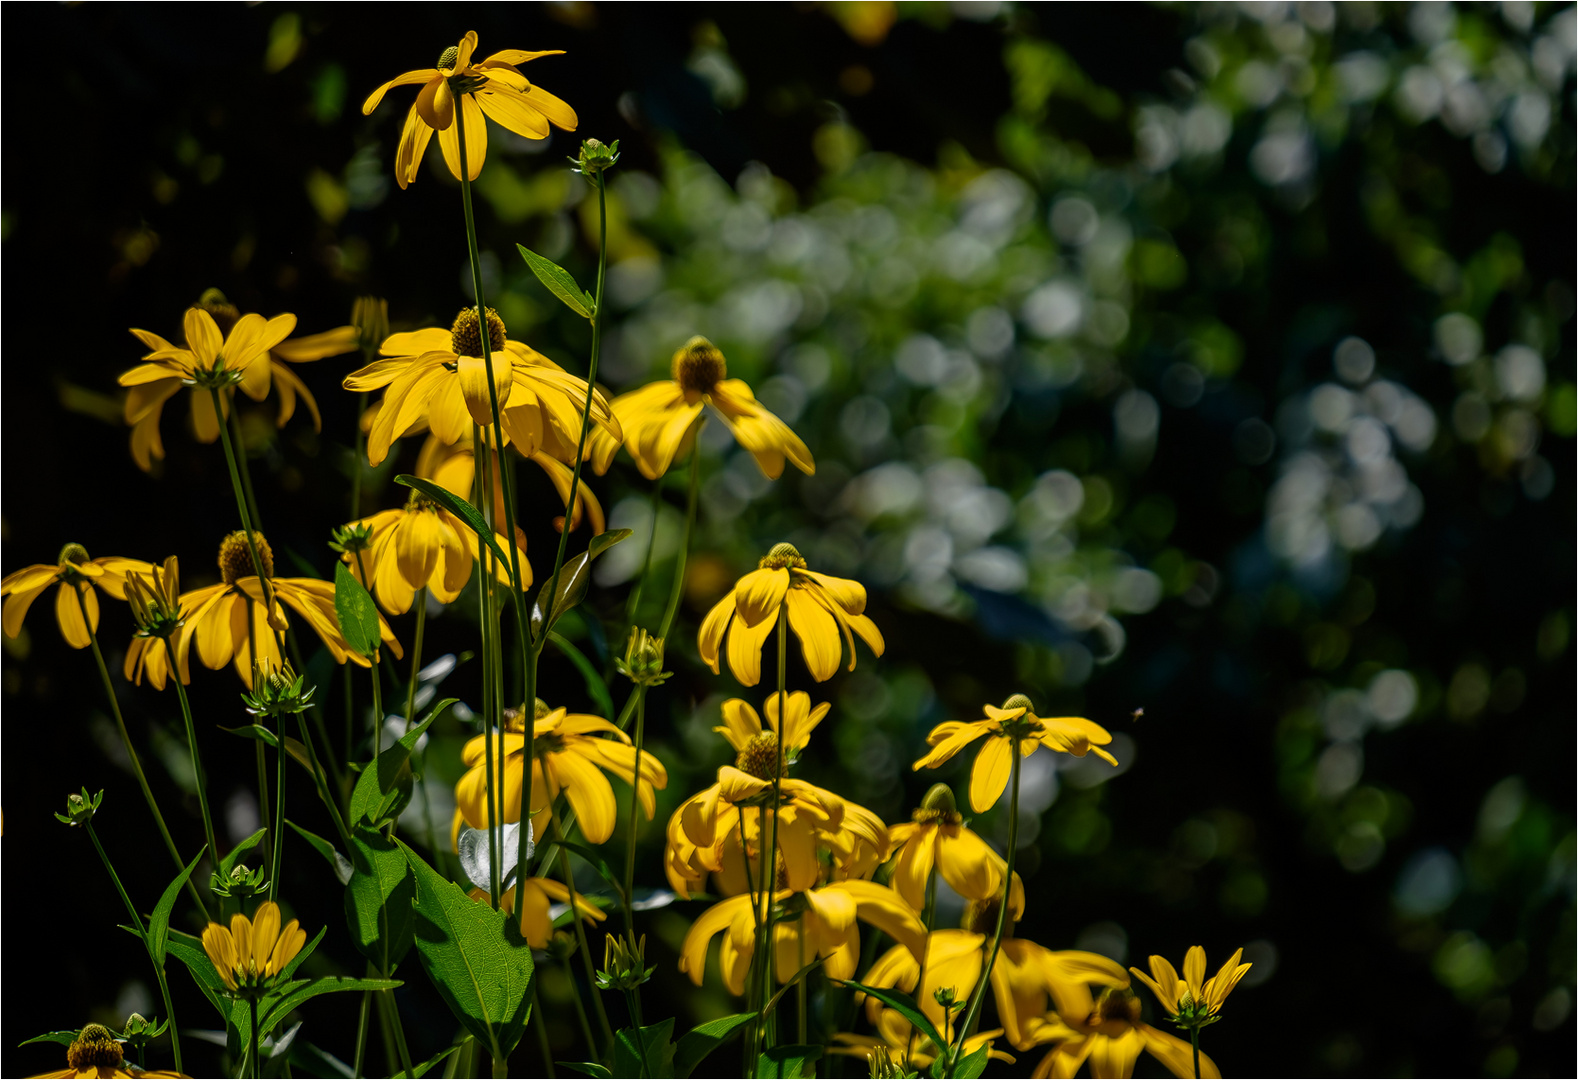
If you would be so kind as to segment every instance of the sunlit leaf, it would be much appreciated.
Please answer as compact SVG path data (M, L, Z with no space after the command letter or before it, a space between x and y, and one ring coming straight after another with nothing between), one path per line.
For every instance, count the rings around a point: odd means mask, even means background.
M517 243L517 248L528 266L542 284L573 311L585 318L591 319L595 311L595 302L589 294L582 290L571 275L557 264Z
M703 1059L735 1033L756 1018L755 1013L740 1013L726 1016L698 1025L681 1037L674 1052L674 1075L682 1080L690 1076Z
M369 593L344 562L337 562L335 572L334 604L342 635L352 651L364 657L373 658L381 642L379 616Z

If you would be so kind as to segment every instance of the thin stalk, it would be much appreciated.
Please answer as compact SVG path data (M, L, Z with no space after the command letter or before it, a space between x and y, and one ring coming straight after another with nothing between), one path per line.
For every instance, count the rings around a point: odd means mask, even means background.
M744 829L744 817L741 813L738 826L742 856L744 860L747 889L750 894L754 927L753 936L753 950L746 977L746 1011L755 1014L760 1000L759 991L758 964L763 961L762 937L763 915L762 909L763 877L761 871L765 861L759 847L756 873L752 874ZM748 1024L744 1041L744 1073L754 1078L758 1054L759 1018L753 1018ZM765 808L757 806L759 846L765 834Z
M385 1023L393 1036L401 1071L407 1076L412 1075L412 1063L403 1030L403 1026L393 996L393 990L382 990L378 992L380 1009Z
M599 1022L604 1048L611 1044L614 1036L603 1005L596 989L595 971L583 924L576 906L576 889L568 848L564 846L564 838L555 803L550 803L549 810L554 839L559 848L561 872L569 894L569 904L587 981L589 993Z
M560 960L571 990L571 996L589 1055L595 1057L598 1052L588 1016L581 998L573 969L566 955Z
M807 989L808 977L801 977L796 985L797 1015L797 1044L804 1045L808 1044ZM798 939L799 953L797 970L803 970L806 964L805 947L805 925L804 916L802 914L800 932Z
M787 711L786 707L787 603L780 605L776 627L777 655L778 737L775 741L775 766L773 776L773 811L771 825L771 841L764 855L763 889L776 885L778 828L784 749L782 736L786 728ZM761 999L763 1012L759 1022L764 1038L767 1019L765 1005L770 996L773 936L770 923L761 937L758 948L768 950L762 968Z
M478 612L483 672L482 703L485 767L485 804L488 812L485 825L489 854L490 873L489 890L491 907L499 911L501 893L494 793L495 783L492 681L489 675L494 655L489 643L497 630L490 617L489 589L490 565L485 546L477 562ZM473 502L487 506L485 476L487 448L483 445L481 427L473 425L473 444L480 452L475 455L476 467L473 477ZM497 740L502 753L502 726Z
M539 980L535 978L532 981L532 1025L536 1033L543 1059L544 1076L553 1079L556 1075L554 1067L553 1056L541 1004L539 990ZM589 1037L587 1045L591 1046ZM582 1017L584 1023L584 1011Z
M1198 1036L1199 1032L1198 1027L1190 1027L1191 1044L1193 1055L1194 1077L1198 1080L1201 1076L1199 1042Z
M261 1067L257 1018L257 1002L255 996L248 996L250 1020L250 1055L254 1078L262 1078Z
M415 698L417 693L425 627L427 590L425 586L415 591L413 603L417 610L417 618L405 715L407 733L414 723Z
M918 990L924 984L932 932L935 919L937 884L938 877L934 857L932 869L928 875L922 919L926 935L926 945L920 958L916 985ZM918 1034L916 1028L911 1024L906 1046L906 1057L913 1053L915 1040Z
M638 989L626 989L625 994L633 1025L632 1031L636 1043L640 1065L640 1076L650 1078L652 1074L645 1050L644 1039L641 1031L642 1023Z
M627 619L626 638L630 629L634 627L645 583L650 571L662 503L661 494L665 476L659 476L653 483L650 509L651 527L641 572L627 602Z
M953 1046L946 1051L948 1063L944 1076L951 1076L961 1059L964 1042L977 1020L1007 925L1013 879L1018 833L1021 760L1018 737L1010 737L1011 778L1009 812L1009 827L1003 888L996 925L987 959L970 998Z
M346 663L343 667L344 682L345 714L344 759L348 762L353 760L354 726L354 703L352 665Z
M285 722L282 715L277 723L278 746L276 750L277 763L274 822L272 828L273 851L272 862L274 868L268 883L268 901L275 901L282 872L283 815L286 790L285 777L286 771L285 767L287 755L285 740Z
M270 820L269 803L269 791L264 747L262 741L254 741L259 798L259 820L266 823ZM263 855L266 871L272 876L273 870L271 847L264 845Z
M704 417L698 425L691 455L686 514L680 546L676 558L675 570L668 603L658 636L666 639L674 621L682 594L688 558L688 550L697 510L700 471L701 467L699 430L700 424L706 422Z
M350 835L340 811L327 786L327 779L318 760L311 735L304 714L296 713L302 742L305 748L320 798L329 810L333 823L347 850L351 849Z
M197 786L200 807L210 859L217 866L220 856L206 792L206 780L195 735L195 726L188 698L177 669L173 679L181 707L189 746L189 750ZM175 656L172 638L164 637L167 656Z
M96 632L90 619L82 592L82 588L93 587L73 584L73 589L84 624L87 629L93 654L125 749L145 799L154 816L159 831L178 871L185 869L185 865L173 840L158 806L126 727L114 688L97 639ZM206 920L209 914L195 886L189 878L187 882L187 890ZM179 670L172 673L179 684Z
M229 412L229 421L236 450L244 495L254 528L261 530L261 519L250 474L242 428L240 424L239 411L235 406L234 394L232 394L232 406Z
M364 990L360 1011L357 1031L353 1064L353 1077L360 1078L363 1074L363 1065L366 1046L369 1016L372 990ZM368 971L370 976L372 968L369 962Z
M182 1063L179 1032L163 967L155 957L145 928L140 916L125 890L89 819L84 826L119 894L154 966L169 1020L173 1053L177 1072L181 1071Z
M631 801L623 896L626 927L632 949L637 945L633 913L633 887L636 856L639 805L639 789L644 737L644 701L646 686L642 684L635 687L636 703L636 728L634 740L635 755Z
M274 605L272 585L269 577L265 572L256 541L256 527L250 512L244 485L227 424L220 418L218 426L235 496L255 574L258 578L264 595L267 613L272 614ZM219 389L215 387L209 387L217 417L223 418ZM285 652L283 636L279 634L281 655Z

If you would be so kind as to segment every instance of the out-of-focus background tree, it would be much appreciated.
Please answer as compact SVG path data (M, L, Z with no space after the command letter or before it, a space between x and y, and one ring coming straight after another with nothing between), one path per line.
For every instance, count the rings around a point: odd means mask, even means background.
M673 658L682 673L656 696L655 748L672 770L660 820L727 756L711 727L733 684L695 663L693 627L706 606L773 541L792 539L816 567L866 582L890 652L821 689L836 705L805 763L806 775L898 822L925 788L909 768L932 725L1024 689L1048 712L1088 715L1112 729L1122 768L1030 758L1019 857L1031 900L1020 935L1138 963L1197 944L1255 962L1207 1048L1237 1073L1565 1075L1574 1069L1574 8L1508 4L596 6L33 7L6 11L5 26L35 54L8 106L2 236L11 357L4 366L4 569L50 560L68 539L98 555L181 556L185 581L201 585L234 512L217 448L195 444L174 404L163 423L168 457L150 478L132 465L113 378L141 355L129 325L175 335L183 308L215 284L244 310L296 312L307 333L345 323L355 295L386 295L396 329L447 324L469 295L458 195L435 150L409 192L391 177L404 95L361 117L364 94L476 28L483 47L566 48L528 73L580 111L580 131L534 144L493 128L478 202L487 289L514 336L583 371L587 329L544 295L512 251L522 241L591 280L596 209L564 161L584 135L622 144L610 199L610 334L601 381L617 392L665 374L674 348L702 332L814 450L818 472L768 483L716 423L705 430L701 528ZM90 852L49 814L70 789L108 787L106 840L147 907L169 876L85 659L63 646L41 603L4 664L10 931L4 1061L19 1070L52 1067L53 1051L11 1049L36 1032L156 1010L147 971ZM269 536L291 564L329 573L328 529L346 520L355 398L338 387L351 358L300 369L322 408L323 428L247 408L247 442ZM194 700L229 833L251 832L250 749L214 731L243 722L233 674L194 671ZM187 835L196 807L173 699L123 686L128 719ZM615 525L639 535L601 562L601 610L615 634L651 521L648 486L623 465L596 485ZM324 865L299 845L283 897L332 933L317 964L359 973ZM718 988L692 994L672 964L693 909L681 903L650 916L664 997L710 1016L728 1008ZM451 1023L412 961L401 1006L422 1057L448 1042ZM347 1058L356 1005L321 998L302 1035ZM534 564L551 558L551 490L522 471ZM429 655L471 647L471 606L430 622ZM659 583L678 540L683 481L674 479L656 526ZM397 503L414 445L370 477L369 509ZM438 735L433 772L453 780L465 726ZM574 669L549 663L550 697L587 704ZM103 627L114 667L130 622L111 606ZM212 1025L198 994L178 987L186 1027ZM661 829L646 833L643 880L657 886ZM474 700L476 671L464 662L444 688ZM291 814L328 832L300 783ZM600 662L609 648L590 622L576 632ZM1001 808L976 826L1003 843Z

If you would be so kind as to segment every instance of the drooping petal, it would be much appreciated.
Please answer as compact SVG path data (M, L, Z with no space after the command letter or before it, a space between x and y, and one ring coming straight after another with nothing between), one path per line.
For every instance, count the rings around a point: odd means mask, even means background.
M362 106L362 115L369 115L376 109L387 92L394 87L427 82L438 78L438 71L434 69L422 69L405 72L385 83L373 91L364 102Z
M1181 1078L1194 1076L1193 1048L1188 1042L1146 1024L1136 1024L1135 1032L1143 1041L1144 1049L1175 1076ZM1199 1055L1200 1069L1199 1076L1208 1080L1220 1080L1221 1076L1219 1068L1209 1056L1203 1052Z
M790 584L791 576L788 568L764 569L749 572L740 578L736 584L734 592L736 608L745 625L754 628L765 619L775 618Z
M397 148L395 171L398 184L403 191L416 179L427 146L434 132L422 119L414 106L408 112Z
M394 528L395 553L402 576L414 589L426 587L436 570L440 551L442 529L436 513L419 510L405 514L404 520Z
M763 729L760 718L753 707L742 699L732 698L725 701L721 708L724 725L712 729L722 734L736 751L744 750L749 742L762 733Z
M977 813L984 813L1002 796L1010 777L1012 755L1008 738L994 737L987 740L977 755L971 771L970 799L973 810Z
M603 772L588 760L572 752L550 754L553 769L558 773L572 806L576 812L579 826L589 842L599 844L606 842L612 835L617 816L617 807L612 788Z
M99 608L96 593L91 586L83 585L79 591L75 585L62 581L57 591L56 616L61 632L68 645L76 649L87 648L91 643L90 630L97 631ZM88 620L84 621L83 611L85 606Z
M494 81L476 93L477 103L485 115L510 131L525 138L537 140L546 138L550 133L547 118L521 94Z
M823 590L826 595L835 602L849 615L860 615L864 611L867 600L867 594L863 585L850 579L839 578L807 570L795 570L796 574L810 579Z
M720 672L719 652L724 640L726 631L736 611L734 595L732 589L710 609L698 632L698 651L700 658L716 674Z
M480 174L485 158L487 146L486 121L472 94L462 94L460 100L461 107L459 118L463 121L466 141L468 173L466 178L474 181ZM439 132L439 141L446 163L457 180L461 179L459 148L459 124L452 123Z
M818 682L825 681L837 673L842 652L842 642L837 623L830 612L820 604L805 589L790 589L786 597L790 627L801 642L803 657L812 676Z
M26 614L34 600L57 579L58 566L35 566L11 576L17 579L14 583L8 578L7 596L3 610L3 632L7 637L14 638L19 634ZM25 579L21 574L29 574Z
M911 837L903 846L897 858L890 884L915 911L923 911L928 880L935 864L936 844L936 825L926 826L913 826Z
M198 366L205 370L211 369L223 350L224 338L212 316L203 308L191 307L185 314L183 327L187 344Z
M740 895L720 902L701 914L691 926L682 944L679 965L680 970L688 975L697 986L701 986L705 971L707 950L712 938L734 921L737 914L750 912L750 895Z
M735 619L730 627L727 640L727 651L729 667L737 680L744 686L755 686L761 681L761 653L766 641L776 626L776 620L765 620L754 628L748 627L739 619Z
M1146 1047L1146 1038L1136 1029L1131 1029L1115 1037L1098 1038L1093 1042L1090 1057L1092 1076L1100 1080L1128 1078L1133 1075L1134 1066L1140 1053Z
M940 827L938 837L938 867L945 881L960 895L970 899L983 900L1000 893L1002 878L1001 859L976 833L961 825Z
M471 419L480 426L487 427L492 424L492 404L489 393L488 364L481 358L462 356L458 358L457 375L462 394ZM492 359L492 376L501 412L507 405L513 380L511 367L504 356L495 355Z

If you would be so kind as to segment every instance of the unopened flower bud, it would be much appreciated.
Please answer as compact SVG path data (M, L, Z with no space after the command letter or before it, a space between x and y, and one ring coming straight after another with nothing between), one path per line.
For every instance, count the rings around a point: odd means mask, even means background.
M58 820L65 824L85 827L91 822L101 804L104 792L102 790L95 795L90 795L85 786L79 794L72 794L67 797L67 814L55 814Z
M351 322L357 331L359 346L364 350L376 350L389 335L388 308L386 299L374 297L360 297L354 302Z
M609 147L593 137L583 141L578 159L573 159L577 171L591 179L617 163L619 156L619 143L617 139Z
M596 982L600 989L632 990L646 982L655 968L644 968L645 934L641 937L633 949L625 936L609 933L606 938L603 970L598 972Z
M264 657L253 661L253 693L240 695L248 710L252 715L273 717L303 712L310 704L315 688L305 686L305 675L297 676L288 660L277 666Z
M669 677L670 673L664 672L664 639L652 636L643 628L636 627L631 630L623 660L615 660L616 668L634 683L643 686L658 686Z

